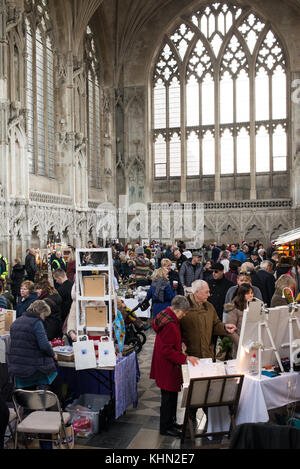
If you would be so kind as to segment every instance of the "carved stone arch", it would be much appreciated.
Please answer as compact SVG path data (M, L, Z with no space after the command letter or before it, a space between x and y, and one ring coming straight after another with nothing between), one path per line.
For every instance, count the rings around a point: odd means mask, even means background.
M241 241L239 239L240 234L239 233L239 232L234 225L230 224L230 221L223 225L222 231L220 231L220 238L224 244L228 244Z
M249 225L246 231L245 232L245 239L248 243L249 242L259 239L257 240L261 240L265 238L265 235L262 229L257 224L253 223L254 224Z
M270 239L271 241L275 239L279 236L289 230L284 226L284 225L280 223L279 225L273 227L271 232L270 235Z
M218 227L218 231L220 234L222 240L222 233L224 233L228 232L228 228L230 227L230 230L236 232L238 237L239 235L240 230L236 220L230 215L226 215L226 214L221 217L223 218L224 216L223 222L222 220L220 224Z
M215 238L215 230L212 229L212 226L207 226L210 225L205 222L204 227L204 239L205 243L213 242L216 241Z

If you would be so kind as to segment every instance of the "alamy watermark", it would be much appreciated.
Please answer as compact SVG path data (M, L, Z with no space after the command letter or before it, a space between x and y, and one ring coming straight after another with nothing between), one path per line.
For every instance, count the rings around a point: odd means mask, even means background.
M199 203L195 204L187 203L183 204L179 203L168 204L168 203L151 204L137 203L128 205L128 196L122 195L119 198L119 206L117 209L112 203L103 203L98 206L96 210L96 232L99 237L105 239L118 239L123 238L133 240L141 239L150 240L177 240L184 239L189 240L190 244L196 248L201 247L204 241L204 203Z

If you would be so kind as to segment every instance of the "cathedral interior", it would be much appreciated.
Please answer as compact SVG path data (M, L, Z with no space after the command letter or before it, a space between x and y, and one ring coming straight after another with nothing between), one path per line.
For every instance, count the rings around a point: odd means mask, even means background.
M57 233L67 243L80 247L99 236L97 211L102 203L119 209L122 196L131 207L141 204L151 210L197 209L197 203L204 206L204 240L225 243L258 240L268 243L282 233L300 226L300 0L232 0L228 1L190 0L0 0L0 207L1 211L0 252L9 258L24 257L27 247L46 248L50 233Z

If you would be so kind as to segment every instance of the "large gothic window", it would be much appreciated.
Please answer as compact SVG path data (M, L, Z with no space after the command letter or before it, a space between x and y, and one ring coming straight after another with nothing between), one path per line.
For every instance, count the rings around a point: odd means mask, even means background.
M87 101L88 117L87 121L88 131L88 161L90 186L97 189L101 188L101 109L100 105L101 101L100 84L100 77L99 62L96 50L95 41L90 27L88 27L86 34L86 52L87 74Z
M175 28L167 35L155 62L153 74L153 119L152 130L153 136L154 178L169 178L181 175L182 164L186 165L186 175L192 177L214 175L217 163L221 175L250 173L251 169L256 173L287 171L287 66L282 44L269 23L261 18L248 7L239 7L231 3L215 2L199 8L190 16L181 20Z
M55 176L55 91L54 68L54 54L51 33L51 24L46 0L36 1L26 1L26 16L25 20L26 42L26 105L27 111L26 128L28 144L29 164L29 169L31 173L52 178Z

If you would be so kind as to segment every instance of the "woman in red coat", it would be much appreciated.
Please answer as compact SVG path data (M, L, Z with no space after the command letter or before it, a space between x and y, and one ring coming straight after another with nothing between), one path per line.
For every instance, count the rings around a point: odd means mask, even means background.
M160 427L160 434L176 437L181 435L179 430L181 426L176 423L176 416L178 393L181 389L182 379L181 366L188 360L194 365L198 362L199 358L188 356L182 353L182 342L179 324L180 319L185 315L190 306L188 300L183 296L177 295L172 301L171 306L159 313L153 322L152 326L157 335L154 346L150 374L150 378L156 380L156 384L161 390Z

